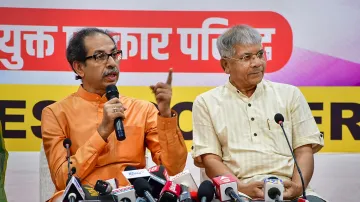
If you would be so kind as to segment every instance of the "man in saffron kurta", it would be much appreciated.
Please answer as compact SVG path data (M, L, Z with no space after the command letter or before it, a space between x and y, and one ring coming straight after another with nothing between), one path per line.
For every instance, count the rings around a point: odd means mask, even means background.
M117 50L115 42L107 32L96 28L85 28L77 33L70 41L67 50L67 58L77 77L81 79L82 83L77 91L64 99L46 107L42 114L42 135L44 147L53 181L58 192L66 187L67 171L66 150L63 146L63 139L68 138L72 140L71 153L72 167L76 167L76 176L80 178L82 184L93 186L99 179L104 180L116 178L121 186L129 184L121 172L129 165L139 168L145 168L145 152L146 148L150 149L154 163L164 165L170 175L174 175L182 171L186 164L187 151L181 131L178 127L176 113L170 107L172 92L171 88L172 70L170 70L166 83L159 83L150 87L156 98L158 110L153 103L120 95L120 99L114 98L108 101L105 95L106 86L116 84L119 74L119 64L122 54L121 50ZM121 142L116 139L113 123L116 117L122 117L127 138Z

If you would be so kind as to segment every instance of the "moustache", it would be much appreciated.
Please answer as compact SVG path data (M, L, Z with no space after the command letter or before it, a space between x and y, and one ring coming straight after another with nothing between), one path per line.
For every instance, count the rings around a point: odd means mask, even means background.
M254 67L250 73L248 74L255 74L261 72L265 71L264 70L264 67L258 66L260 67Z
M116 68L109 70L104 72L103 75L103 77L105 77L111 74L118 74L119 72L120 71Z

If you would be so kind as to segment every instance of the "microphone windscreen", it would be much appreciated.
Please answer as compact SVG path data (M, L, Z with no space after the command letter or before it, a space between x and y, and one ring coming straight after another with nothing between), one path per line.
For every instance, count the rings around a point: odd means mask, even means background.
M277 124L280 124L280 122L284 122L284 118L282 114L278 113L276 115L275 113L274 119Z
M117 87L114 85L108 85L106 88L106 96L108 100L109 100L115 97L118 98L119 98L119 93Z
M76 167L72 167L71 170L72 174L74 175L76 172Z
M200 185L198 191L198 199L200 202L202 198L205 197L207 202L213 201L212 200L214 196L215 192L214 186L212 182L208 180L204 180Z
M281 194L280 190L274 187L273 187L268 190L268 194L271 199L275 199L277 197L275 196L280 196Z
M66 149L66 146L68 143L69 147L70 147L72 143L70 139L68 138L66 138L65 140L64 138L63 145Z
M146 180L143 178L138 178L134 181L133 185L137 195L141 197L144 197L144 192L147 191L151 193L152 192L151 187L147 180Z

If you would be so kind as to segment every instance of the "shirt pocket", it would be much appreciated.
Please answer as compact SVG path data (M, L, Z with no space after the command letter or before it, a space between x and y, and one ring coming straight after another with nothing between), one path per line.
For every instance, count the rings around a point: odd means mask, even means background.
M267 119L262 121L264 123L260 128L264 138L262 138L262 144L266 150L267 150L273 153L285 156L291 156L291 154L286 138L282 129L281 126L271 119ZM291 122L287 121L283 121L283 126L290 144L292 148L292 143Z
M137 162L145 156L145 141L144 128L139 126L138 126L128 125L130 126L125 126L125 131L126 139L122 141L118 141L115 136L115 140L116 144L115 143L117 153L119 157L127 160L137 159Z

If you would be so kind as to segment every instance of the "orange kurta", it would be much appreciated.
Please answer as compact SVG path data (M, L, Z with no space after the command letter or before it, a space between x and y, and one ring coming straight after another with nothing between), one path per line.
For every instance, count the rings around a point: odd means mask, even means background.
M187 151L182 134L177 125L177 117L167 118L161 117L153 103L123 96L121 96L120 101L126 107L124 125L126 136L125 141L117 141L114 131L108 138L106 143L96 130L102 121L104 104L107 100L105 96L100 96L86 91L80 86L77 92L60 101L48 106L43 110L41 123L43 143L53 181L57 191L64 189L66 183L68 170L66 158L66 150L63 146L63 139L70 138L72 142L70 149L72 162L71 167L76 167L76 176L80 178L82 184L87 184L93 186L99 179L104 180L116 178L121 186L129 184L122 174L126 166L130 165L139 168L144 168L146 163L145 158L145 149L148 148L151 152L153 161L157 164L161 164L165 166L170 175L174 175L182 171L185 166L187 155Z

